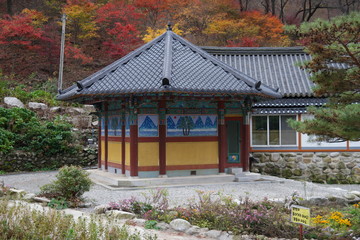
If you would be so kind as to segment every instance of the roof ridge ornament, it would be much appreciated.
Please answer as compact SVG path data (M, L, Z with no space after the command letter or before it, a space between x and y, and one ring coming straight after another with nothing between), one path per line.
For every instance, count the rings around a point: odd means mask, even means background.
M172 31L172 23L169 21L167 25L167 31Z

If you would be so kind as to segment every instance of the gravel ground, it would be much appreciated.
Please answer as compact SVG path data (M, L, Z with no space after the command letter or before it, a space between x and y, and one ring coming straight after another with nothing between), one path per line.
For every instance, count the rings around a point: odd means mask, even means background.
M349 191L360 191L360 185L336 185L316 184L284 179L279 179L282 181L268 182L270 181L258 182L248 182L244 183L238 182L184 186L175 186L167 187L169 194L169 198L171 206L183 205L196 199L198 195L197 191L213 192L216 193L220 192L225 195L230 195L236 198L241 198L248 197L253 200L260 200L266 197L270 199L283 199L292 194L295 190L299 193L301 197L323 197L331 195L334 196L340 196ZM85 193L85 197L96 204L105 204L111 202L129 198L133 196L141 200L151 196L154 189L122 189L110 190L100 185L94 185L89 192ZM55 179L56 171L44 172L4 175L0 175L0 182L4 181L5 185L35 193L39 192L41 186L50 182Z

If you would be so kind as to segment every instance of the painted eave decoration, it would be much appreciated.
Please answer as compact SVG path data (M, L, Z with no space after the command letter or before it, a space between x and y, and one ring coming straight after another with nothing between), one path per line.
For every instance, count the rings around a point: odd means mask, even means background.
M188 94L197 94L212 95L216 94L237 95L255 95L267 98L281 98L281 94L276 90L226 64L205 51L189 42L173 32L170 27L165 33L113 63L72 86L62 91L57 97L58 100L72 101L78 101L82 98L87 97L114 96L134 94L152 94L165 93Z

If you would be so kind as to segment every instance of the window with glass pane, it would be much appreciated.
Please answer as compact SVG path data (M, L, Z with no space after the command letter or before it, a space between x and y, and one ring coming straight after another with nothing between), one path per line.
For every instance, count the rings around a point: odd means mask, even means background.
M279 145L280 143L279 123L279 116L269 116L269 141L270 145Z
M289 126L287 122L288 119L292 119L295 120L296 118L296 116L281 116L281 145L296 145L296 131Z
M267 145L267 116L253 116L252 119L252 141L253 145Z

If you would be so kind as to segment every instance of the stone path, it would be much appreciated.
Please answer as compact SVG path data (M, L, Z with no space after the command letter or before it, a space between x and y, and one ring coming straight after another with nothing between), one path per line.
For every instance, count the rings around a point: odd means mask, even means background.
M360 185L336 185L316 184L285 179L279 179L282 181L268 182L270 181L258 182L249 182L243 183L239 182L235 182L216 184L208 184L185 186L174 186L166 187L169 193L169 198L171 206L183 205L189 202L189 199L197 199L198 194L197 191L212 192L216 193L220 192L225 195L230 195L236 198L240 198L249 197L253 200L261 200L266 197L270 199L283 199L289 196L295 191L299 193L301 197L325 197L330 195L335 196L340 196L349 191L360 191ZM110 190L99 185L93 185L90 192L85 193L85 197L97 204L106 204L110 202L129 198L133 196L143 201L147 197L151 196L151 192L155 189L122 189ZM55 179L56 171L45 172L5 175L0 175L0 182L4 181L5 185L35 193L39 192L41 186L50 182Z

